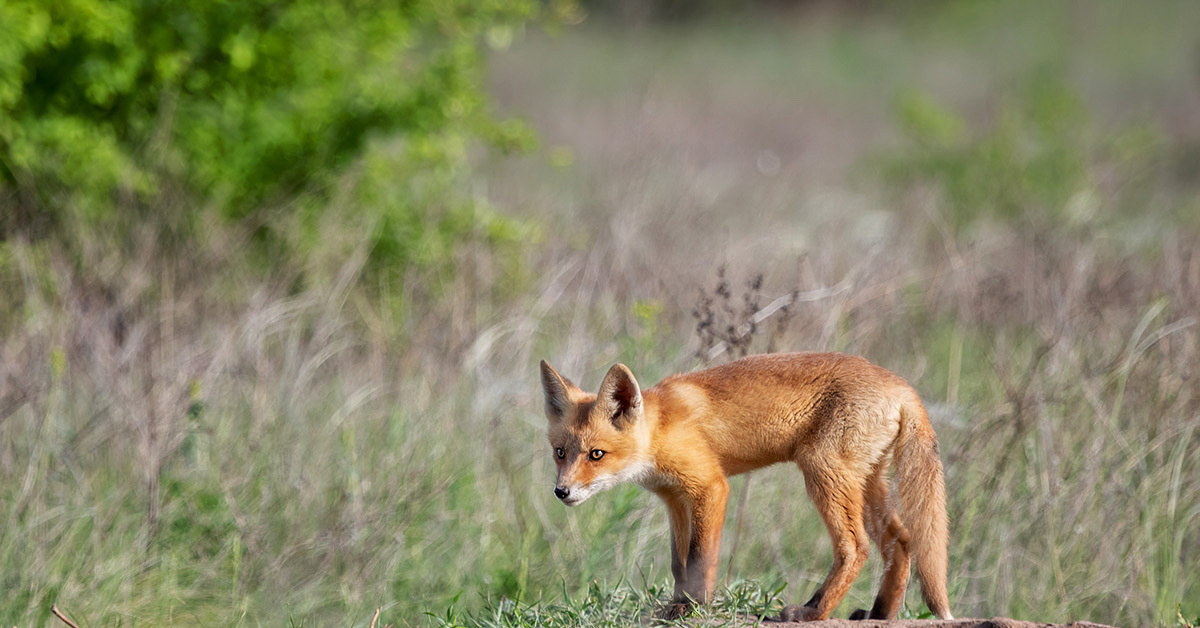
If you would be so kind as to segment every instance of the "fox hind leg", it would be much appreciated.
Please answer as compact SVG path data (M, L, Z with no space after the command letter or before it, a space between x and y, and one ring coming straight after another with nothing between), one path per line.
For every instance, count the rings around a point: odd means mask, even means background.
M877 546L884 564L884 571L879 590L871 610L860 609L851 614L850 619L894 619L898 613L904 597L910 572L909 534L889 500L889 488L886 476L887 460L878 464L866 485L865 494L865 526L868 534Z
M804 605L791 605L784 608L780 618L785 621L806 621L826 619L846 594L865 562L869 549L868 537L864 524L864 494L861 481L847 475L840 476L804 469L805 482L809 495L823 518L833 542L834 562L828 576L810 601Z

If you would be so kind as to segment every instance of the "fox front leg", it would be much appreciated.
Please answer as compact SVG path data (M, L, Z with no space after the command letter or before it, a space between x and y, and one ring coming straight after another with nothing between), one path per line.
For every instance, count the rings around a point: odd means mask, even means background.
M706 489L692 499L691 536L686 567L687 579L686 594L697 602L708 604L715 588L720 543L729 489L728 481L722 476L710 482Z
M691 510L687 501L677 494L659 491L659 496L667 506L671 533L671 567L675 583L671 602L658 610L655 614L657 618L670 620L679 618L690 612L693 602L687 595L687 568L689 549L691 542Z
M687 614L695 604L704 604L710 601L715 587L721 534L729 489L727 479L721 477L709 483L705 490L694 496L673 494L659 495L667 502L672 532L672 571L675 578L675 588L672 602L658 613L662 618L676 618Z

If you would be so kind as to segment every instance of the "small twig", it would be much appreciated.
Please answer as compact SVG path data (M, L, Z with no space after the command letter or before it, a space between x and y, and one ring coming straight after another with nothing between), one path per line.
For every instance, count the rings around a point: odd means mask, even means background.
M761 323L769 317L782 309L795 303L814 301L831 297L850 289L851 285L850 279L845 279L834 286L803 292L792 292L779 297L749 317L748 321L735 329L733 337L740 338L750 333L752 326ZM706 357L710 361L719 356L730 348L729 341L720 341L710 347L707 352Z
M370 624L370 628L375 628L376 623L380 614L381 608L377 608L373 618Z
M52 613L65 623L72 628L80 628L77 624L68 618L58 609L56 605L52 605Z

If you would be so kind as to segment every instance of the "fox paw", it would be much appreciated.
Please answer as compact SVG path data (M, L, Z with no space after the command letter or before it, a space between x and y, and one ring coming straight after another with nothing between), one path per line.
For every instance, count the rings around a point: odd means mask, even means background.
M820 620L825 618L820 616L817 608L809 606L799 605L788 605L782 611L780 617L780 621L791 622L803 622Z
M849 615L849 620L864 620L869 618L869 612L865 609L857 609Z
M658 608L654 614L654 618L659 620L670 621L682 618L690 614L693 609L693 605L689 602L685 601L673 601Z

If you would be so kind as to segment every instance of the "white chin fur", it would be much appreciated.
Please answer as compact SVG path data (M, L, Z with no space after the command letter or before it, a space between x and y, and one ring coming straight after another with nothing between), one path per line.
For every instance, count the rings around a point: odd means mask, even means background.
M571 489L571 492L568 498L560 500L565 505L570 507L577 506L592 496L596 492L590 488L592 487L583 487L576 489Z

